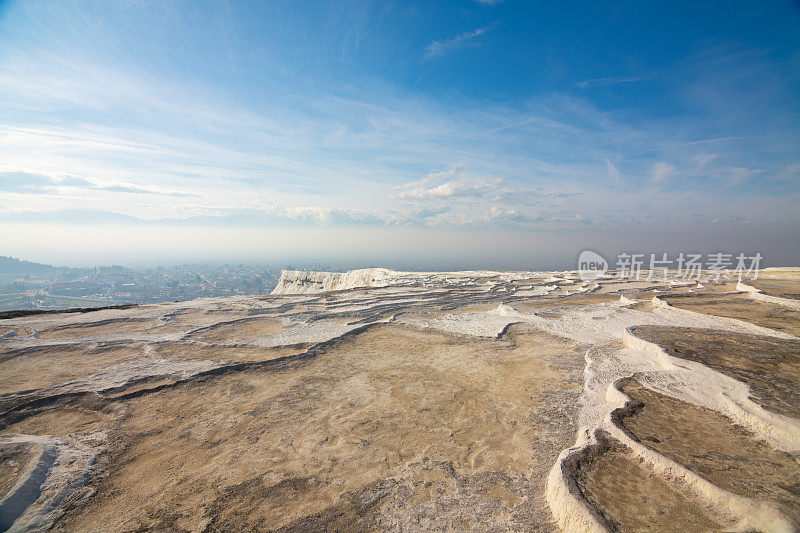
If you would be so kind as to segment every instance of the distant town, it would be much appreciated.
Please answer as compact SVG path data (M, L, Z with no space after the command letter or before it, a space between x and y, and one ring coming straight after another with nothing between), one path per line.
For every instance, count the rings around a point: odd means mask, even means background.
M280 275L280 267L262 265L198 263L140 268L115 265L77 268L53 266L0 256L0 311L26 309L58 309L115 305L129 303L139 304L183 300L205 297L268 293L275 285Z

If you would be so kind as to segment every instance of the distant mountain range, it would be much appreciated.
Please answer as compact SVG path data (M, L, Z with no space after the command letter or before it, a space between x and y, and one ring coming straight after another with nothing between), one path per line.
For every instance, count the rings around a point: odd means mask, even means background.
M48 274L58 270L64 269L50 265L43 264L19 259L7 256L0 256L0 274L24 274L28 273L33 274Z

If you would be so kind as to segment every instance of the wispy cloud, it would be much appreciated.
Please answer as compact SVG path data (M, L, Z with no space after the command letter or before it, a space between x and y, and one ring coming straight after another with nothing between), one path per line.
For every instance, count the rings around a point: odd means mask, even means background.
M788 166L776 174L773 179L776 181L800 182L800 163L795 163Z
M580 88L588 88L608 86L616 85L620 84L633 83L650 79L646 76L618 76L616 77L609 77L588 79L577 83L576 86Z
M761 169L754 169L746 167L728 167L724 169L728 173L727 185L735 185L761 172Z
M190 197L198 195L192 193L159 189L154 187L148 188L127 184L101 184L76 176L68 175L60 177L54 177L24 172L0 172L0 191L37 194L51 192L57 192L63 189L79 189L120 193L145 194L179 197Z
M755 189L752 169L761 169L758 177L781 179L787 191L797 178L796 136L791 128L780 146L792 157L763 158L776 145L734 122L735 128L719 128L715 122L677 116L644 117L637 109L609 110L571 92L533 95L524 101L500 103L466 97L456 104L392 86L383 91L359 78L311 83L278 74L258 89L272 99L259 105L203 82L142 76L122 63L101 64L68 54L39 55L22 49L0 65L0 105L24 112L0 113L0 172L27 172L27 176L0 176L0 210L35 210L90 209L101 201L110 211L147 220L184 220L205 218L209 224L248 220L247 224L422 225L541 228L551 223L568 226L582 220L648 219L646 188L667 182L683 196L693 193L707 213L721 214L727 207L702 191L726 182L728 196L751 186L753 196L770 192ZM434 58L478 43L492 25L429 44L425 55ZM636 81L619 77L585 80L585 87ZM764 220L781 213L785 220L798 221L797 212L764 208ZM683 201L663 196L665 210ZM728 113L723 120L734 121L737 115ZM721 137L730 130L738 135Z
M574 222L576 213L567 205L581 194L562 190L547 190L511 180L472 172L464 169L464 163L449 166L446 170L430 173L424 178L395 187L389 197L397 202L390 210L387 220L393 223L408 225L420 224L431 226L489 228L506 227L531 228L543 223Z
M615 182L621 182L621 176L619 171L617 167L611 159L606 158L605 160L607 173L610 178Z
M666 181L675 173L676 169L674 165L662 161L658 161L660 162L655 163L652 169L650 177L650 181L654 183L662 183Z
M699 171L703 169L709 164L719 157L719 154L707 153L701 153L694 156L692 159L696 164Z
M424 59L430 59L444 56L452 52L471 46L476 46L480 44L476 39L488 31L492 29L492 26L487 26L464 32L451 38L432 42L426 47Z

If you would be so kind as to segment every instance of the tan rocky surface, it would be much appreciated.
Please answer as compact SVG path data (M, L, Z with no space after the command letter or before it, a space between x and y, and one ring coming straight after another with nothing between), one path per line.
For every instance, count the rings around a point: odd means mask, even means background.
M31 457L30 451L28 447L21 444L11 445L0 449L0 494L6 494L19 479L27 467Z
M54 345L8 350L0 356L0 389L3 394L8 393L47 388L90 375L105 367L142 357L144 353L142 346L132 345L92 345L72 344L70 345Z
M667 328L651 326L638 326L633 328L633 332L637 337L656 343L672 356L699 362L747 384L750 388L752 399L765 408L783 415L800 418L800 340L779 339L772 337L749 335L694 328Z
M627 281L609 278L585 283L571 273L396 273L380 270L338 276L290 274L278 295L209 299L72 314L30 315L1 321L0 354L0 517L15 530L38 529L97 531L401 531L704 530L732 527L788 532L796 523L799 444L797 310L737 293L735 282ZM677 464L698 479L676 478L668 464Z
M683 492L676 486L653 472L651 468L621 443L600 430L596 436L596 442L572 457L564 467L566 473L574 480L575 488L590 506L599 522L611 531L652 531L656 532L721 530L730 525Z
M760 326L785 332L795 336L800 336L800 311L792 309L773 303L754 301L745 295L737 294L724 295L708 294L688 294L684 295L670 295L659 298L678 308L711 315L739 319Z
M800 282L796 279L791 278L769 277L763 276L757 279L746 279L745 283L758 289L768 295L784 298L796 299L800 299Z
M544 473L575 432L568 415L581 391L579 376L583 351L578 345L540 333L512 328L502 340L479 340L418 330L403 326L379 325L326 347L313 358L268 369L217 376L125 401L125 417L112 431L116 452L110 454L108 468L112 472L93 503L78 513L69 513L63 523L66 529L94 530L107 523L115 529L172 528L202 529L205 525L228 529L277 529L316 515L335 516L350 495L362 495L379 485L384 492L374 518L387 525L417 521L432 527L452 521L479 521L488 527L537 528L549 522L542 499ZM247 506L238 502L247 493Z
M752 499L775 502L796 527L800 527L800 461L790 454L773 448L745 429L736 425L728 418L717 412L690 404L649 390L632 378L620 384L619 389L633 400L627 407L614 413L615 421L639 442L686 467L721 488Z

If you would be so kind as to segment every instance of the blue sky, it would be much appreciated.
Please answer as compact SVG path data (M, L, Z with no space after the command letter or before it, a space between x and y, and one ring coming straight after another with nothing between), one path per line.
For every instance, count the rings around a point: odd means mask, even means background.
M371 262L410 261L549 266L576 255L582 248L764 251L768 261L800 263L800 6L795 2L658 2L578 3L505 1L421 2L42 2L0 1L0 252L54 262L148 261L190 258L323 259Z

